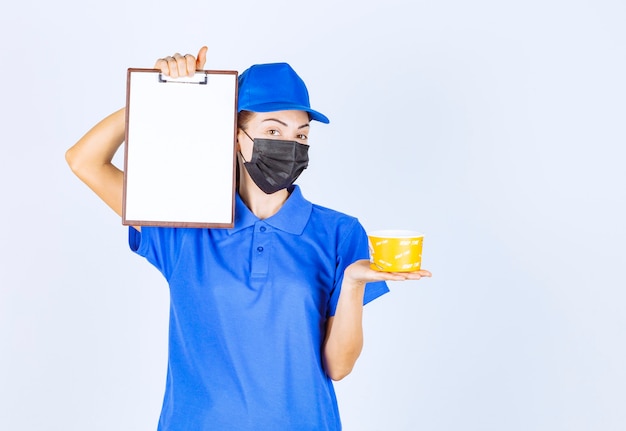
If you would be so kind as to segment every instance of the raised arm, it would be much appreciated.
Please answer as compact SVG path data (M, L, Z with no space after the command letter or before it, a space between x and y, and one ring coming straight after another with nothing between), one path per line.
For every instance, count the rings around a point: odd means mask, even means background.
M122 171L112 164L112 160L116 152L124 140L125 130L125 108L122 108L102 120L90 130L74 145L66 151L65 158L73 172L88 186L110 207L119 215L122 215L123 182L124 178Z

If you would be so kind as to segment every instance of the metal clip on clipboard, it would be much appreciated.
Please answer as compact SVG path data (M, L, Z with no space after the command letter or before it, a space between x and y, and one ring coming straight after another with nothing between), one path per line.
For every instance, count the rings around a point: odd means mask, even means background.
M208 81L208 72L198 72L200 73L195 73L195 75L191 77L187 76L186 77L172 78L168 76L161 73L158 74L158 79L160 83L173 83L192 84L207 85Z

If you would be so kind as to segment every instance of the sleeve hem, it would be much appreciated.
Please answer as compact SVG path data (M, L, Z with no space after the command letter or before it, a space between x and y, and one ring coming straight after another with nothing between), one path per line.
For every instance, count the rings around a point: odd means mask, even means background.
M389 292L389 288L385 282L375 282L373 283L368 283L366 287L363 303L365 305L372 301Z

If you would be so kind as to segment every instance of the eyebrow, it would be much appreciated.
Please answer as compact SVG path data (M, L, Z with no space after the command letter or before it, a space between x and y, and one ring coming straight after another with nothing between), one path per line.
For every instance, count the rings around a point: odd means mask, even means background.
M264 119L263 122L272 121L273 121L277 122L285 127L289 127L290 126L286 123L282 121L275 118L266 118L268 119ZM302 129L305 128L310 127L310 123L306 123L298 127L298 129Z

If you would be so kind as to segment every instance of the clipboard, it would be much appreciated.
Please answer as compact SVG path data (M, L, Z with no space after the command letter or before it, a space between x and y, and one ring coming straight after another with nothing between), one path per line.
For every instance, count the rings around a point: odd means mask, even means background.
M236 159L237 71L219 71L205 70L197 71L194 76L173 79L154 69L129 68L127 75L125 151L122 225L215 228L230 228L234 226Z

